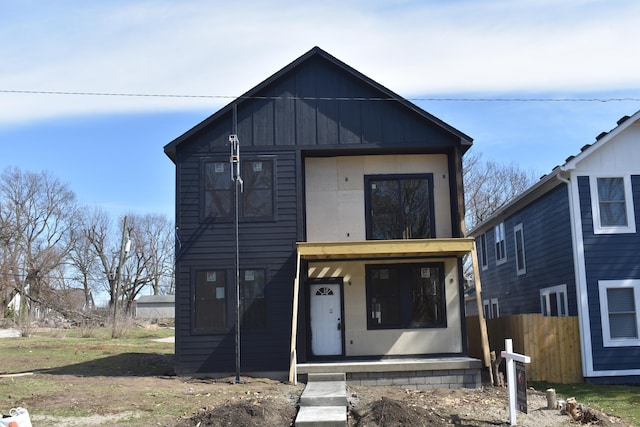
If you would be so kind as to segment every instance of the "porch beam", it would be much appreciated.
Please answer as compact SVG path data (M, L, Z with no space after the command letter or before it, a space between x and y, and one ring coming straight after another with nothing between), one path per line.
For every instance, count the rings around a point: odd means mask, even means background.
M296 347L297 337L298 312L299 286L299 281L301 266L301 256L298 251L296 259L296 274L294 280L293 294L292 313L291 338L290 353L289 383L297 384L297 351Z
M385 258L397 256L402 257L425 256L461 256L472 251L474 246L474 238L443 238L441 239L381 240L328 242L296 242L298 253L304 259L350 258Z

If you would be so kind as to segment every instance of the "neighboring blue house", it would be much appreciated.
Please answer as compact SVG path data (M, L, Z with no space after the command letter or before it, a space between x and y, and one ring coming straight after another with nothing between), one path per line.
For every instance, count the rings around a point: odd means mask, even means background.
M314 48L164 147L176 167L176 372L180 374L225 376L233 372L293 380L316 369L327 372L329 359L351 380L373 381L372 371L384 381L407 385L410 371L413 383L423 386L479 386L481 361L467 357L464 315L462 257L473 249L474 240L463 236L462 156L472 144L472 139L318 48ZM229 148L236 134L242 148L240 163L244 191L235 199Z
M521 195L503 207L469 233L476 239L481 273L483 306L487 318L526 313L541 313L548 316L579 316L583 372L586 382L640 382L640 237L636 227L640 213L640 111L630 117L622 118L615 129L598 136L595 143L583 147L580 153L567 159L564 165L558 167Z

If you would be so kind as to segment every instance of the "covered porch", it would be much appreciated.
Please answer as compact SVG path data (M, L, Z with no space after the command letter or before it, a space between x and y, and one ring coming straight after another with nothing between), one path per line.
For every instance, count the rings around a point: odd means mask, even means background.
M310 373L344 373L350 383L365 385L399 385L420 388L443 387L477 387L481 383L480 374L483 363L479 360L467 357L463 350L464 344L445 352L436 345L432 355L423 351L418 354L402 354L380 353L368 355L352 355L345 353L335 360L298 360L298 338L300 281L307 277L308 270L300 270L311 263L342 262L351 265L366 261L377 262L413 262L417 260L447 260L449 272L446 281L451 283L448 297L455 300L460 299L461 285L459 280L453 283L452 275L462 276L457 268L451 268L451 264L457 264L456 260L468 253L472 254L476 268L474 239L447 238L443 239L429 239L374 241L328 242L297 242L296 278L294 284L294 291L289 381L294 382ZM411 343L411 348L416 339L425 343L425 337L431 341L451 341L454 335L460 344L466 338L457 320L463 316L463 306L453 305L456 310L449 310L454 317L454 321L449 320L445 327L427 329L370 331L368 327L351 333L351 337L369 336L360 340L379 341L377 337L372 339L374 333L382 337L394 333L403 335L397 342ZM487 347L485 365L490 361ZM360 301L360 311L366 303Z

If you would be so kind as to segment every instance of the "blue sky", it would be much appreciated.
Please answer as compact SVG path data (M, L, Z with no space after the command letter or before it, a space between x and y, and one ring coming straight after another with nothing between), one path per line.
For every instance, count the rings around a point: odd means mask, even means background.
M316 45L475 139L473 150L488 158L517 165L542 176L600 134L613 128L620 117L640 110L640 64L638 53L640 3L635 1L573 0L469 0L443 1L379 0L306 2L277 0L248 2L111 0L91 2L79 0L3 0L0 4L0 171L10 165L33 171L47 170L69 185L83 204L103 207L115 213L174 213L174 166L162 151L164 145ZM74 92L146 94L205 95L209 98L58 95L17 93L13 91ZM545 99L553 101L498 101L494 99ZM470 98L495 101L463 101Z

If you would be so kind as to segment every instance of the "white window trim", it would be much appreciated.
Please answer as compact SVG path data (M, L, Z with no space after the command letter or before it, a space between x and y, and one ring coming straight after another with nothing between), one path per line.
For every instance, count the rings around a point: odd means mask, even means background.
M491 302L491 306L490 304L492 314L492 318L496 318L500 317L499 312L500 312L499 307L498 298L492 298L490 302ZM495 312L493 309L495 306Z
M544 296L545 302L550 309L550 294L554 293L559 294L564 294L564 315L559 314L563 312L558 308L559 317L563 317L568 316L568 306L567 285L565 284L549 287L540 289L540 293L541 301ZM544 307L541 303L541 314L545 315L544 314ZM558 305L561 302L557 300ZM551 316L548 313L547 316Z
M496 265L500 265L506 263L507 259L506 240L505 229L505 225L503 221L501 223L494 227L494 244L493 244L496 257ZM504 251L502 259L498 257L498 250L497 248L500 241L504 241ZM498 241L498 229L501 229L501 235L502 239Z
M521 222L514 227L513 232L515 252L514 257L516 268L517 276L521 275L526 274L526 263L525 244L523 227ZM522 237L522 264L523 262L522 268L518 268L518 255L517 257L518 245L516 235L519 230Z
M484 301L483 299L483 314L486 320L491 318L491 308L490 301L489 299L485 299Z
M589 177L590 187L594 234L613 234L636 233L636 229L631 180L630 175L621 175L609 174L607 175L593 175ZM625 203L627 219L627 226L601 226L600 209L597 180L599 178L623 178L625 195Z
M609 347L640 346L640 279L628 279L624 280L601 280L598 282L599 288L600 312L603 335L603 346ZM634 339L628 338L618 338L612 339L610 335L609 313L608 309L607 290L611 288L634 288L636 316L636 325L639 337Z

